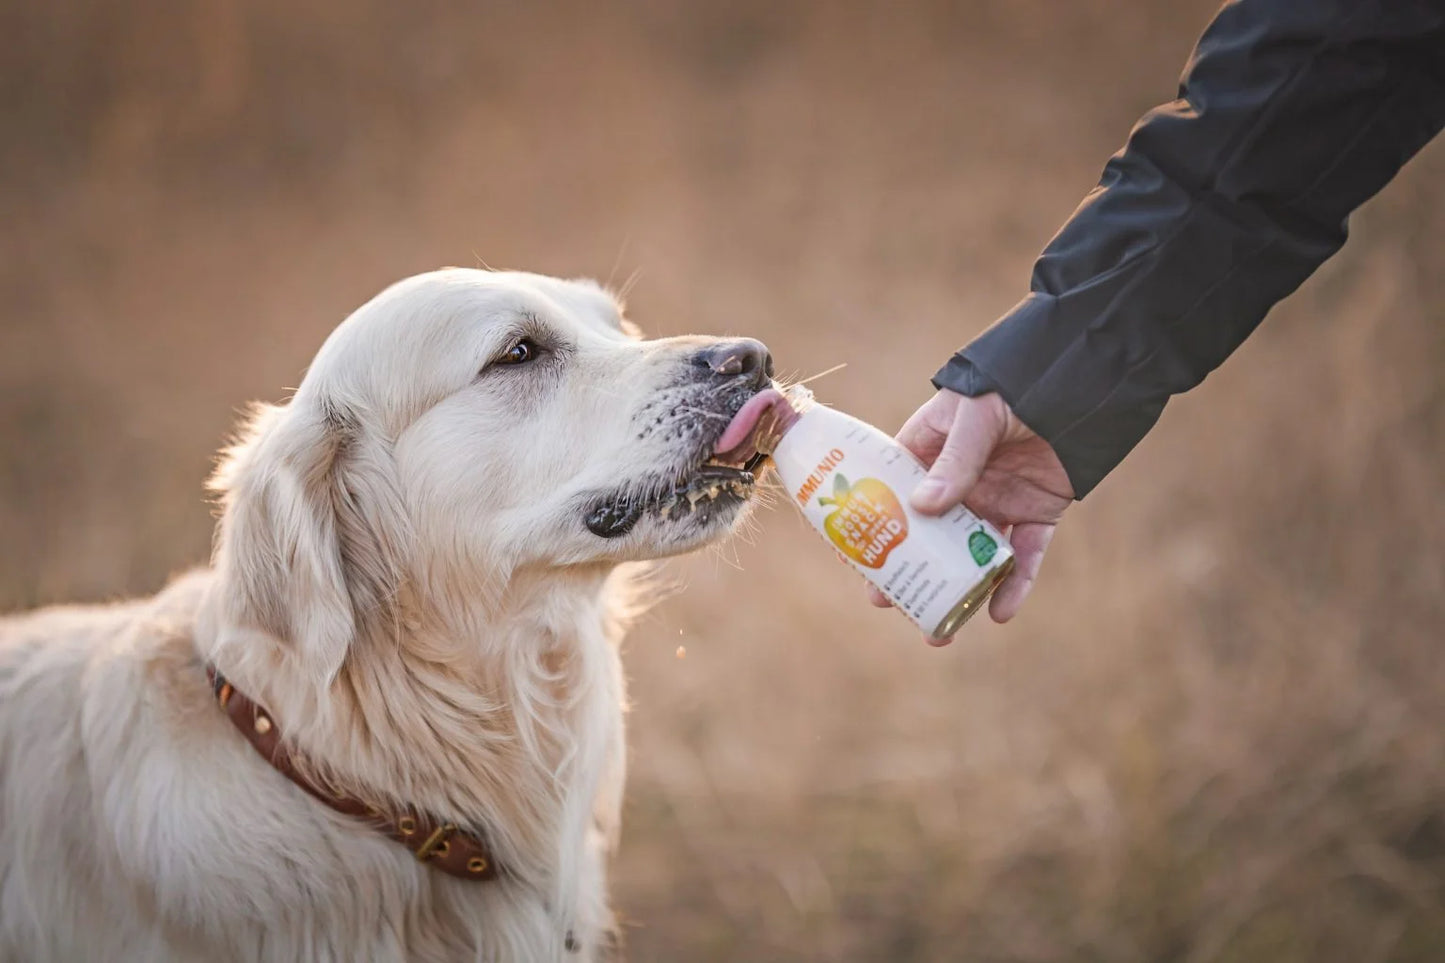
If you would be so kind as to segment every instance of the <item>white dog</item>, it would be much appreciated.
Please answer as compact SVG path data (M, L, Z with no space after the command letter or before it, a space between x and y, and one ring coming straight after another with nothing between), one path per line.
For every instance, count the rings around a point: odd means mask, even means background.
M259 407L213 478L222 510L211 569L181 578L155 598L103 607L56 607L0 622L0 961L585 961L605 956L611 941L603 861L617 830L624 769L623 685L615 643L630 604L625 563L684 552L726 535L745 511L760 458L748 440L772 366L759 342L694 337L641 341L601 287L534 275L450 269L401 281L359 309L330 336L288 405Z

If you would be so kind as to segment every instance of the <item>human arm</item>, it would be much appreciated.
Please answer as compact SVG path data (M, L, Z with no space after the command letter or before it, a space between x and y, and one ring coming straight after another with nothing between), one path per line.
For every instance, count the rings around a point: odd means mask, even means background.
M1252 332L1268 311L1345 243L1348 214L1374 194L1445 125L1445 2L1438 0L1237 0L1224 6L1201 39L1186 69L1177 99L1146 114L1085 200L1037 260L1029 296L947 363L932 379L939 392L910 419L898 437L929 465L934 488L913 493L917 509L937 514L960 502L1012 531L1019 569L996 593L989 612L999 622L1015 615L1033 583L1052 533L1070 499L1086 495L1153 426L1169 397L1196 385Z
M1146 114L1092 191L1037 260L1029 296L934 374L933 385L973 398L997 392L1015 416L1044 439L1063 465L1076 498L1085 496L1153 426L1169 397L1195 386L1249 335L1275 303L1289 294L1346 241L1346 219L1445 125L1445 2L1429 0L1237 0L1222 8L1201 39L1186 69L1177 99Z

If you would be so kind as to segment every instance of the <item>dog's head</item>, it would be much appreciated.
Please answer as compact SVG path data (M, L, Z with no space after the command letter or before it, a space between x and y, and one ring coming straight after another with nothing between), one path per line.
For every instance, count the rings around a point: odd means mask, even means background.
M523 273L449 269L402 280L356 311L328 338L289 405L261 408L241 442L227 453L214 481L224 508L215 558L229 617L293 643L324 679L335 675L361 622L379 613L404 580L425 593L477 592L521 568L564 567L663 557L693 549L726 534L739 521L753 492L758 457L750 442L763 401L747 404L771 384L772 362L760 342L696 337L642 340L602 287Z

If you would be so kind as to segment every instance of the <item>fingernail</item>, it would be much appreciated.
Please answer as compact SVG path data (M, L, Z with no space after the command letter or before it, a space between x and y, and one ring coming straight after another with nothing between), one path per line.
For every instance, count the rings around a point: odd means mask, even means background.
M927 478L915 488L910 498L911 503L915 507L927 508L936 505L943 497L946 485L941 481L933 478Z

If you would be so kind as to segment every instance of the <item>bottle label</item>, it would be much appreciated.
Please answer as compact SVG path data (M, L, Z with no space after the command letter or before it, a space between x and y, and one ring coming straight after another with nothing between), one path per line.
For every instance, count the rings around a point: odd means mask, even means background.
M795 504L837 550L840 557L858 570L926 633L932 633L952 611L1012 555L1011 548L1000 533L959 505L937 518L917 514L907 505L907 497L925 476L925 469L911 453L882 432L841 412L819 407L808 410L783 436L773 455L777 470Z

